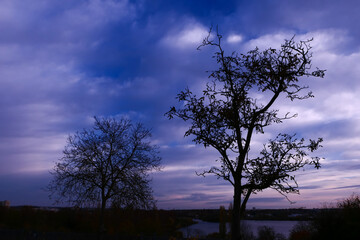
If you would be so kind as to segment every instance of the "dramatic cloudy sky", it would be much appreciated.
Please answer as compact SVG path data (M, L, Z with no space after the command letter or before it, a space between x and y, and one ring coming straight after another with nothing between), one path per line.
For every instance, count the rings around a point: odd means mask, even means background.
M257 46L261 48L271 47L278 48L283 41L295 35L298 41L313 37L313 65L327 70L325 79L305 79L316 97L310 100L297 102L281 101L276 105L285 112L289 111L300 114L297 118L272 128L264 135L255 137L257 141L265 141L280 132L297 133L302 136L312 138L320 136L324 138L324 146L317 154L324 157L323 167L316 171L310 168L296 173L302 194L288 196L297 204L290 205L286 199L274 191L266 191L253 197L248 206L262 208L319 207L326 202L335 202L360 190L360 18L358 1L312 0L299 1L277 0L240 1L191 0L181 1L159 0L72 0L55 1L33 0L0 0L0 200L9 199L12 205L52 205L44 189L50 179L49 171L61 156L68 135L92 125L94 116L126 116L136 121L140 121L153 130L153 142L160 146L164 169L152 175L154 194L160 208L218 208L220 204L227 206L232 198L232 187L226 183L211 177L197 177L195 173L215 164L216 152L193 144L190 138L182 137L187 125L179 120L168 121L163 114L176 104L175 95L187 86L198 91L208 79L206 71L215 69L216 65L211 57L214 50L210 47L197 52L196 48L211 26L217 26L224 37L224 47L229 51L245 52Z

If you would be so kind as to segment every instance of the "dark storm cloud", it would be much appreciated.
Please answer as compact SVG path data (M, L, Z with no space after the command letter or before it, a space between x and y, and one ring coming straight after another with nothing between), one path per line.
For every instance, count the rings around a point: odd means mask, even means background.
M192 194L189 196L182 198L181 199L181 200L190 201L195 201L193 202L199 201L203 201L208 199L209 197L209 195L197 193L193 193L195 194Z
M267 203L272 202L270 203L276 202L276 203L284 201L287 201L285 200L287 199L278 197L272 198L268 198L266 197L262 198L258 198L254 197L254 198L249 199L249 204L254 203Z
M333 189L359 189L360 187L360 185L351 185L349 186L344 186L332 188Z
M300 190L305 189L318 189L322 187L319 186L299 186L299 188Z
M207 206L210 208L217 208L221 205L226 206L228 205L230 201L226 199L222 198L224 197L220 195L205 194L199 193L191 193L193 194L188 194L182 197L177 197L170 199L169 198L162 200L163 199L158 200L158 203L169 208L193 209L199 209L203 207L201 206Z

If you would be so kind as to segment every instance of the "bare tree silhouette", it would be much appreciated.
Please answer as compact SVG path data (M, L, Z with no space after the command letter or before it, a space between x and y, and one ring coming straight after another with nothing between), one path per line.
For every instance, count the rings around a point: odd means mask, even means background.
M304 139L298 139L295 135L281 134L267 143L256 157L250 153L250 147L254 134L263 134L266 127L273 124L281 123L296 116L289 113L279 117L278 110L271 108L281 95L293 100L301 100L313 97L311 92L302 93L308 88L299 83L301 77L323 77L325 71L320 69L310 72L311 66L310 40L295 42L293 38L284 42L279 50L270 48L262 52L257 48L245 54L238 54L234 52L227 57L221 43L222 37L218 32L212 39L211 29L209 34L203 41L201 47L210 45L216 47L217 51L214 56L219 66L218 70L211 72L209 77L213 80L207 83L202 95L198 97L188 89L180 92L176 98L183 104L179 108L173 107L166 114L169 119L177 117L191 123L189 129L185 132L185 136L193 136L195 144L201 144L205 147L212 147L218 151L220 166L214 166L198 175L214 174L219 178L226 180L234 187L232 222L232 239L241 239L240 230L240 222L251 194L263 191L264 189L271 188L286 196L287 193L298 193L298 185L292 173L308 164L320 168L319 157L308 158L308 153L314 151L320 147L321 139L305 141Z
M56 164L52 172L53 179L48 186L51 198L55 198L57 202L66 201L73 205L80 206L95 204L100 204L101 208L100 221L100 232L105 230L104 225L104 212L106 207L111 204L120 207L150 208L155 205L152 195L148 173L153 170L159 170L160 162L160 158L158 154L157 146L151 144L148 139L151 137L151 132L141 124L132 124L130 120L124 119L117 120L111 118L107 119L103 118L100 119L95 117L95 123L93 128L79 132L69 137L62 158Z

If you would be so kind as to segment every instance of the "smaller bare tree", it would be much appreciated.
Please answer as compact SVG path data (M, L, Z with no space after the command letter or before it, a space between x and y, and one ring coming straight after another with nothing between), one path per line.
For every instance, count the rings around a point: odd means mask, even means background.
M88 130L84 130L68 137L67 144L63 152L63 157L56 164L52 172L53 179L48 186L50 193L50 198L55 198L57 203L64 201L76 206L95 205L100 203L101 207L100 222L100 231L104 231L104 213L107 206L112 205L119 207L149 208L155 205L152 195L152 191L150 185L149 173L153 170L159 170L161 158L160 159L157 146L151 144L148 140L151 136L151 132L141 124L132 124L130 120L124 119L118 120L114 119L96 118L94 127Z

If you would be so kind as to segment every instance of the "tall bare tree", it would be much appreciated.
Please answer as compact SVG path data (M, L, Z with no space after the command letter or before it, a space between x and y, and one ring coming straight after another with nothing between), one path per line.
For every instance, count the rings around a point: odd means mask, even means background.
M160 159L157 146L151 144L149 140L152 133L141 124L132 124L130 120L124 119L119 120L102 118L100 119L95 117L95 122L94 127L88 130L84 130L68 137L67 144L63 152L63 157L56 164L52 172L53 178L48 187L50 192L50 196L55 198L59 201L66 201L77 206L81 206L95 204L100 204L101 208L100 221L100 230L104 230L104 214L105 208L111 204L120 207L151 208L154 204L150 184L149 172L153 170L159 170L160 163Z
M212 147L218 151L220 165L212 167L198 175L214 174L219 178L226 180L232 185L234 190L232 220L232 239L241 239L240 227L241 219L244 214L248 200L252 194L271 188L286 196L287 193L298 193L298 186L293 173L306 165L313 165L317 168L320 168L319 157L308 157L308 153L314 151L320 147L321 139L305 141L303 138L299 139L295 135L281 134L268 142L257 155L251 150L251 144L254 134L263 134L267 126L280 123L295 116L289 113L283 116L279 116L278 110L273 108L274 103L283 95L291 100L301 100L313 97L312 92L306 91L308 87L301 84L302 77L324 77L324 70L310 71L311 65L310 40L297 42L292 39L286 40L279 50L271 48L261 51L257 48L245 54L238 54L234 52L227 56L221 44L222 36L218 33L212 38L211 31L200 47L209 45L218 48L214 56L219 66L218 70L211 72L210 77L212 81L208 82L201 96L197 96L187 89L179 93L177 99L182 103L180 108L173 107L165 114L170 118L177 117L191 123L189 129L185 132L185 136L193 136L195 144L201 144L205 147Z

